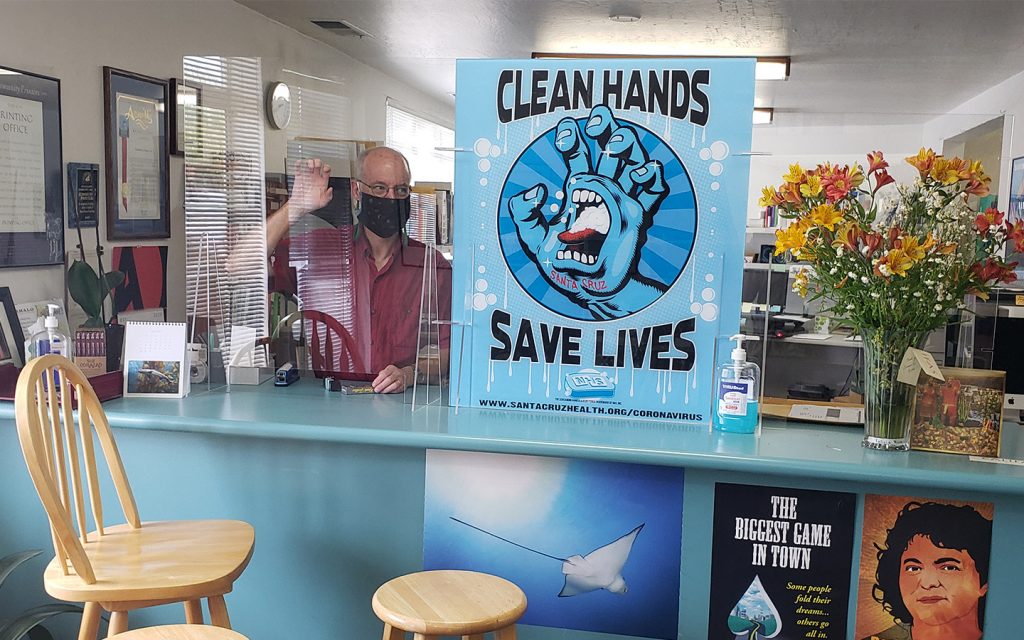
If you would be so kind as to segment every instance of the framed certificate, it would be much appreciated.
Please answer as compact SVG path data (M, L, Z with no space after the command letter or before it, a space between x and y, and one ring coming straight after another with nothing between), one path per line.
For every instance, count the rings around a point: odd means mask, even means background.
M108 240L170 238L169 203L167 100L168 88L166 81L104 66L106 195Z
M200 106L200 89L175 78L170 78L170 115L168 119L170 151L171 155L183 156L185 152L185 113L187 109Z
M13 267L64 264L64 221L60 97L60 83L57 79L17 70L0 67L0 267Z

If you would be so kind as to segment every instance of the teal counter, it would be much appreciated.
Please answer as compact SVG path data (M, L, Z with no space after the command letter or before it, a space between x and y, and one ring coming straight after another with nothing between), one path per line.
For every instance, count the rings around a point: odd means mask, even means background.
M969 461L968 457L920 452L884 453L861 448L861 429L767 421L759 437L713 433L704 428L637 420L429 406L414 410L399 396L350 396L327 392L310 379L289 387L258 386L196 392L182 400L121 399L105 403L144 520L229 517L248 520L258 531L254 560L227 600L234 627L251 638L374 638L381 632L369 604L374 589L388 579L421 567L425 449L432 448L568 457L686 467L679 638L706 638L714 483L725 482L993 502L996 510L985 637L1011 637L1017 626L1012 601L1024 560L1016 545L1024 518L1024 466ZM0 513L0 556L28 547L50 549L45 518L23 465L14 428L12 403L0 402ZM44 600L40 582L42 561L16 573L0 600L0 617ZM130 626L183 620L180 607L164 607L132 615ZM609 638L617 636L524 627L521 638ZM1019 424L1004 424L1003 457L1024 458ZM855 598L848 630L852 638ZM856 595L856 571L850 591Z

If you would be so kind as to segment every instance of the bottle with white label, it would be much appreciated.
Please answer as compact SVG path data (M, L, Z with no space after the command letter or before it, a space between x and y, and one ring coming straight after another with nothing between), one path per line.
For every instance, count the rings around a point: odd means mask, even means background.
M58 330L59 324L57 314L61 309L57 304L47 304L48 316L40 317L30 330L31 334L25 344L26 350L26 360L49 354L61 355L67 358L72 358L72 343L68 336ZM42 320L42 327L39 327L39 320Z
M746 352L743 347L743 340L757 339L756 337L739 334L731 337L738 345L731 351L731 362L722 367L719 373L715 399L716 404L713 419L715 429L725 432L740 433L754 433L758 425L760 382L760 371L757 365L746 360Z

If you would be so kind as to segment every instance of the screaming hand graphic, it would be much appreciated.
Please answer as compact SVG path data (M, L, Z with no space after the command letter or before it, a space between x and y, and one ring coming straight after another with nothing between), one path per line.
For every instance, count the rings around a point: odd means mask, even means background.
M582 125L572 118L565 118L557 125L554 143L567 168L560 207L549 216L548 189L541 183L508 198L507 206L523 248L547 281L564 296L591 313L594 319L610 319L624 317L650 305L668 289L666 284L639 274L638 265L652 219L669 192L660 162L651 160L634 127L616 120L608 106L598 105ZM600 157L592 158L590 141L596 142Z

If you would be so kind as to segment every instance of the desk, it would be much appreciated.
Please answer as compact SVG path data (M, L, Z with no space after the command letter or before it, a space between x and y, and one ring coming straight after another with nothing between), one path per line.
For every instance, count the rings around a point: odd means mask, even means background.
M858 349L862 348L862 340L851 340L849 336L838 334L828 334L822 339L823 334L805 333L799 333L794 335L781 338L777 338L777 340L802 344L808 344L831 347L853 348Z
M236 630L252 638L337 639L337 629L346 629L346 639L380 637L380 627L369 606L374 589L392 577L421 568L425 449L436 448L557 456L686 467L679 638L707 638L714 483L727 482L986 501L996 504L986 638L1010 638L1019 627L1015 593L1024 565L1018 538L1024 522L1024 467L970 462L966 457L920 452L889 453L862 449L860 429L766 421L760 437L708 432L707 428L666 423L499 411L428 407L413 412L400 396L348 396L324 391L317 381L304 379L290 387L244 387L196 394L186 399L119 399L105 404L144 520L183 518L239 518L254 524L258 538L252 562L227 598ZM28 548L51 549L46 519L24 467L16 437L11 402L0 402L0 555ZM38 580L44 561L39 559L12 574L0 605L0 617L46 600ZM525 626L518 635L525 640L589 640L595 635ZM132 626L180 622L181 607L163 607L138 613ZM1004 457L1024 457L1024 445L1017 424L1004 425ZM110 500L114 491L107 480L102 489ZM189 461L188 473L181 473L183 459Z

